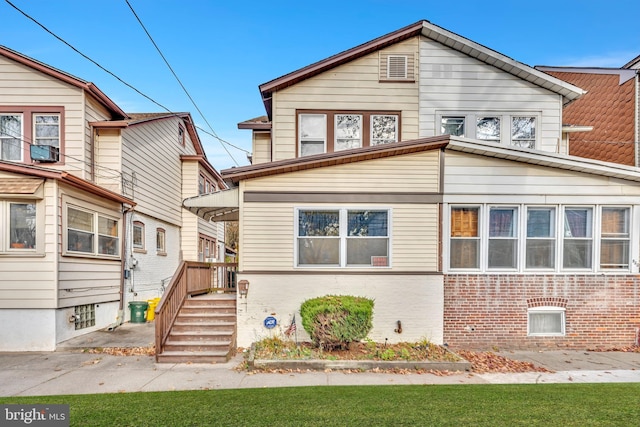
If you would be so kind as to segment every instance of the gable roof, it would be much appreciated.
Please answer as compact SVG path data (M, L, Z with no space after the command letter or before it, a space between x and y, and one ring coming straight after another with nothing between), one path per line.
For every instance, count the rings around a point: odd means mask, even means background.
M569 147L569 154L581 157L635 166L635 116L636 104L634 100L636 95L635 78L636 70L619 69L615 68L539 67L535 67L556 77L586 89L588 93L563 109L563 120L565 124L593 127L591 131L572 134Z
M196 160L213 176L217 179L222 186L226 185L219 173L209 162L204 149L195 125L189 112L153 112L151 113L127 113L128 118L116 121L108 121L90 122L91 125L98 128L126 128L156 121L171 119L176 117L181 119L186 126L186 130L189 134L197 155L182 155L180 159L187 160Z
M627 69L636 69L640 68L640 55L630 61L626 64L622 66L622 68Z
M27 56L1 45L0 46L0 55L54 78L81 89L93 96L95 98L112 113L115 119L122 119L127 118L127 114L122 110L106 95L96 86L93 83L83 80L68 73L57 69Z
M583 90L486 47L424 20L423 20L360 45L260 85L259 87L268 116L271 117L271 102L273 92L277 91L312 77L338 66L402 41L420 35L426 37L520 78L527 81L562 95L568 103L584 94Z
M489 157L499 158L534 165L542 166L640 182L640 169L624 165L530 149L522 148L446 135L439 136L341 151L278 161L222 170L221 175L227 181L235 184L243 180L350 163L440 149L464 152Z

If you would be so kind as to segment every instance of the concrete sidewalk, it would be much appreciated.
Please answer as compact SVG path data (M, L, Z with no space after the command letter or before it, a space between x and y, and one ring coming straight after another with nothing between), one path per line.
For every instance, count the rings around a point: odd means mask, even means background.
M532 362L557 372L553 373L489 374L460 373L444 376L414 373L406 374L374 373L370 372L346 373L341 371L319 372L254 373L234 369L244 360L241 354L225 364L156 364L153 356L115 356L88 353L82 349L101 347L144 347L153 344L154 324L126 324L111 332L99 331L62 343L57 352L17 353L0 353L0 396L57 395L157 391L314 386L327 385L396 385L419 384L476 384L606 382L640 382L640 353L571 351L507 352L501 354L512 359Z

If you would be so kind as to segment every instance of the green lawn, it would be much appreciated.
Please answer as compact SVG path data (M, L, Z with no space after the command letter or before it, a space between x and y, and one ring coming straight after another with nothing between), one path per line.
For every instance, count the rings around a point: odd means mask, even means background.
M71 426L172 426L394 426L552 426L621 426L640 425L640 384L607 384L490 385L315 387L137 393L7 398L0 398L0 403L62 403L70 405Z

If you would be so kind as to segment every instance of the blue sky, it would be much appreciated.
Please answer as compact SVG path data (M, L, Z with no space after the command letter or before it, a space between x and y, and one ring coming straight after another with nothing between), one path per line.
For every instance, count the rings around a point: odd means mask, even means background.
M280 76L423 19L529 65L620 67L640 54L640 1L636 0L543 0L531 2L501 1L484 2L459 0L455 2L406 0L278 1L129 0L131 5L206 118L200 115L169 70L124 0L9 0L16 6L83 53L146 95L173 111L190 111L198 126L208 130L207 121L219 137L246 150L251 150L251 131L237 129L237 123L264 114L258 86ZM0 0L0 44L95 84L127 112L154 112L163 110L81 56L24 16L4 0ZM244 152L230 147L231 159L215 138L200 132L210 162L219 170L248 163Z

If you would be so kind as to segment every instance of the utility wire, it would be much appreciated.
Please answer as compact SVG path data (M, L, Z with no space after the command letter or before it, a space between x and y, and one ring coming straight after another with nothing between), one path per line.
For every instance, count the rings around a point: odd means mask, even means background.
M135 87L128 83L112 72L104 67L94 60L82 52L50 30L34 18L32 17L15 5L9 0L4 1L24 16L33 22L55 38L70 48L84 58L95 65L102 70L113 77L120 82L151 102L170 113L175 114L167 107L145 94ZM215 138L222 143L227 144L242 151L249 153L248 151L235 146L214 134L208 133L207 133ZM236 160L231 156L234 161Z
M221 140L217 135L213 128L192 97L166 58L157 44L128 0L125 1L142 28L157 51L191 102L205 122L213 134L213 135L221 144L224 149L237 166L239 165L226 146L222 144Z

